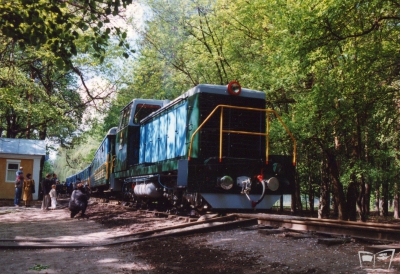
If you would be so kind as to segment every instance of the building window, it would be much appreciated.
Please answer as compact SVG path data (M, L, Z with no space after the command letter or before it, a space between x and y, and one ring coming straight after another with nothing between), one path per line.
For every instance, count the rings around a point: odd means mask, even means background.
M21 161L15 160L7 160L7 161L6 180L4 181L14 183L16 179L16 172L19 170L20 164Z

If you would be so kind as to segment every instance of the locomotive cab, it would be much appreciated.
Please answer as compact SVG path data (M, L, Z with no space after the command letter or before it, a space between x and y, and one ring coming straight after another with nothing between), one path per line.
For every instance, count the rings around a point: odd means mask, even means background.
M133 166L138 164L139 160L140 129L140 121L169 102L169 100L167 100L133 99L121 112L119 125L117 129L115 145L115 159L113 162L114 171L116 174L115 178L111 184L111 188L115 191L121 191L122 189L123 180L124 175L118 174L130 169Z

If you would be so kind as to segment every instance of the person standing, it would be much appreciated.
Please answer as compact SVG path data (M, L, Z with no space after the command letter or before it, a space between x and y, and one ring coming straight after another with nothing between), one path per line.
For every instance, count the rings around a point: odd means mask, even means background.
M19 207L19 205L21 198L22 190L24 182L24 177L23 175L19 175L16 180L15 183L15 194L14 203L15 207Z
M57 198L56 185L54 184L53 183L52 188L49 193L49 195L51 199L51 205L50 209L54 210L55 209L56 209L57 202Z
M52 184L53 186L53 184L57 184L58 178L57 179L57 174L53 173L53 176L51 180Z
M18 169L16 173L16 178L17 178L21 175L23 175L23 167L21 167L23 166L19 167L19 171Z
M44 210L48 210L48 209L50 206L50 202L51 200L49 195L51 188L52 183L51 182L51 174L47 174L45 179L42 182L42 184L43 200L41 209Z
M30 207L30 204L32 200L32 190L35 186L35 183L33 179L31 179L31 175L32 174L28 173L23 183L23 200L25 204L25 207Z

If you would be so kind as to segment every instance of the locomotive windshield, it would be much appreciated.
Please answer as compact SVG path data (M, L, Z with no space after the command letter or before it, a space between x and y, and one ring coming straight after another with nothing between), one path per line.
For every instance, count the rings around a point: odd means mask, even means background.
M151 114L153 112L160 108L162 108L158 105L140 104L139 103L136 107L135 113L134 116L134 123L138 123L144 118Z

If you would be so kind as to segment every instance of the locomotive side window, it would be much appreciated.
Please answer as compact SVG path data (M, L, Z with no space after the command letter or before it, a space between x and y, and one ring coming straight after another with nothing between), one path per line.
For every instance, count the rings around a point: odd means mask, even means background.
M120 121L119 129L121 129L127 126L128 125L131 111L132 104L129 104L126 108L122 110Z
M160 108L162 108L158 105L139 104L136 107L135 113L134 116L134 123L139 123L140 121L141 120L149 115L153 112Z

